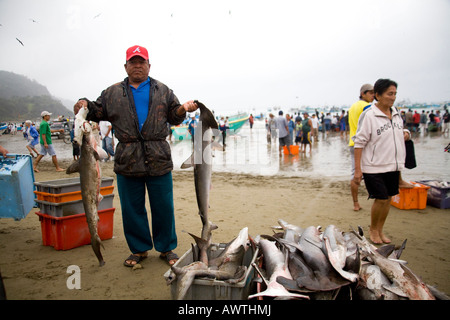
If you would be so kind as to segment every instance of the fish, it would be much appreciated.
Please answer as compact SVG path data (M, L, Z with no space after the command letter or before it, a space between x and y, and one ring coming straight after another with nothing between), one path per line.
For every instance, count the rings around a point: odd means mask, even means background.
M81 151L80 158L69 166L65 172L68 174L79 172L81 189L82 200L88 226L91 237L91 245L101 267L105 264L100 248L104 247L98 234L97 227L99 218L98 213L98 206L103 197L100 193L101 179L101 170L99 162L102 158L107 158L106 152L97 144L96 136L99 134L98 129L93 129L87 120L80 124L80 120L88 114L85 108L81 108L77 115L78 124L78 134L83 133L78 138L81 143Z
M389 280L380 269L377 265L369 264L365 264L361 267L360 274L360 278L358 284L358 294L364 298L364 300L399 300L399 296L389 290L385 289L385 286L390 286L391 284Z
M287 222L282 219L278 219L279 227L277 226L271 228L274 229L280 230L278 229L284 230L284 237L285 239L289 238L293 241L299 242L298 241L301 235L304 230L300 227L296 225L291 224Z
M323 248L323 252L325 253L334 269L344 278L352 282L356 282L358 279L359 270L355 273L344 270L346 265L347 253L347 245L343 235L334 225L329 225L325 230L323 234L323 240L325 245Z
M171 273L165 283L170 284L177 278L177 292L176 299L180 300L184 299L189 289L196 277L203 277L212 278L230 283L236 283L242 280L246 271L246 267L242 265L245 252L249 249L250 245L248 231L248 227L244 227L236 238L228 243L219 255L205 263L203 260L195 261L183 267L178 267L176 264L171 267ZM197 242L204 240L191 234Z
M181 166L182 169L194 167L194 179L198 208L202 223L202 229L200 238L204 240L199 247L199 260L207 264L207 256L206 251L211 243L211 232L218 227L210 222L208 217L209 205L209 196L211 188L212 162L212 149L214 136L218 136L218 124L212 112L201 102L194 100L200 110L200 115L199 122L194 134L193 153Z
M169 285L177 278L177 291L176 300L183 300L196 277L201 276L208 270L208 266L201 261L195 261L184 267L170 266L173 273L168 279L166 283Z
M435 300L435 298L426 284L407 267L404 264L386 257L371 248L370 244L364 236L361 236L361 246L360 248L362 255L368 258L376 265L380 268L380 269L393 284L389 286L383 286L385 289L390 291L401 297L405 297L411 300Z
M267 239L260 239L258 244L262 252L263 256L266 273L269 279L264 281L267 283L267 289L261 292L254 294L248 296L248 299L265 296L276 297L279 299L291 299L296 298L309 299L309 296L297 293L290 292L281 284L277 280L278 277L282 277L286 279L293 280L288 268L287 255L284 253L276 246L275 241L271 241Z
M208 265L211 270L217 270L219 271L215 276L216 279L223 280L228 280L234 278L236 281L235 282L239 281L242 275L242 271L246 272L245 271L245 267L241 268L243 262L243 258L245 253L251 246L248 232L248 227L243 227L245 228L241 229L237 237L233 240L228 243L218 257L209 260Z

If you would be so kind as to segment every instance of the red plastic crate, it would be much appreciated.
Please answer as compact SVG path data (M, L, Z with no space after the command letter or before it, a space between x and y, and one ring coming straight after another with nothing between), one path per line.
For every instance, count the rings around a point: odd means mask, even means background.
M91 243L91 238L86 220L85 213L62 217L56 217L41 213L42 212L35 212L39 217L41 224L42 237L44 246L52 246L57 250L67 250L81 246L86 245ZM111 239L113 234L113 220L115 208L108 208L110 209L99 210L98 233L101 240Z

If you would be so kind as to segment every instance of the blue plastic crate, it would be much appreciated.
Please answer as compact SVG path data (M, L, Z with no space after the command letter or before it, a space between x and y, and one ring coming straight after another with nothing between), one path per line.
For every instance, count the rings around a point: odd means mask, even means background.
M34 181L34 174L31 156L27 155L10 154L5 158L0 155L0 218L11 218L18 220L25 218L34 206L35 204L35 195L33 191L35 190Z

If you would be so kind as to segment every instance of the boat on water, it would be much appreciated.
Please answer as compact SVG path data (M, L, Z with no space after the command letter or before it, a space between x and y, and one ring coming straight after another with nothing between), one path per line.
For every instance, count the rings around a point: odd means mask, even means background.
M229 116L228 120L229 134L234 134L238 132L244 124L248 121L249 117L248 113L240 113L240 114ZM185 120L181 125L177 126L171 126L172 135L176 141L186 140L190 140L191 136L188 130L188 125L189 121Z

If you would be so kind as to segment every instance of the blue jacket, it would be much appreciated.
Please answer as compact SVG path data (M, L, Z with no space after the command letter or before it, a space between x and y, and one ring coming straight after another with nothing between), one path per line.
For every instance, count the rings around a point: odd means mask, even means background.
M30 134L33 139L33 144L38 144L39 142L39 134L37 130L34 126L30 126ZM25 129L24 134L24 136L27 140L28 138L27 129L26 131Z

